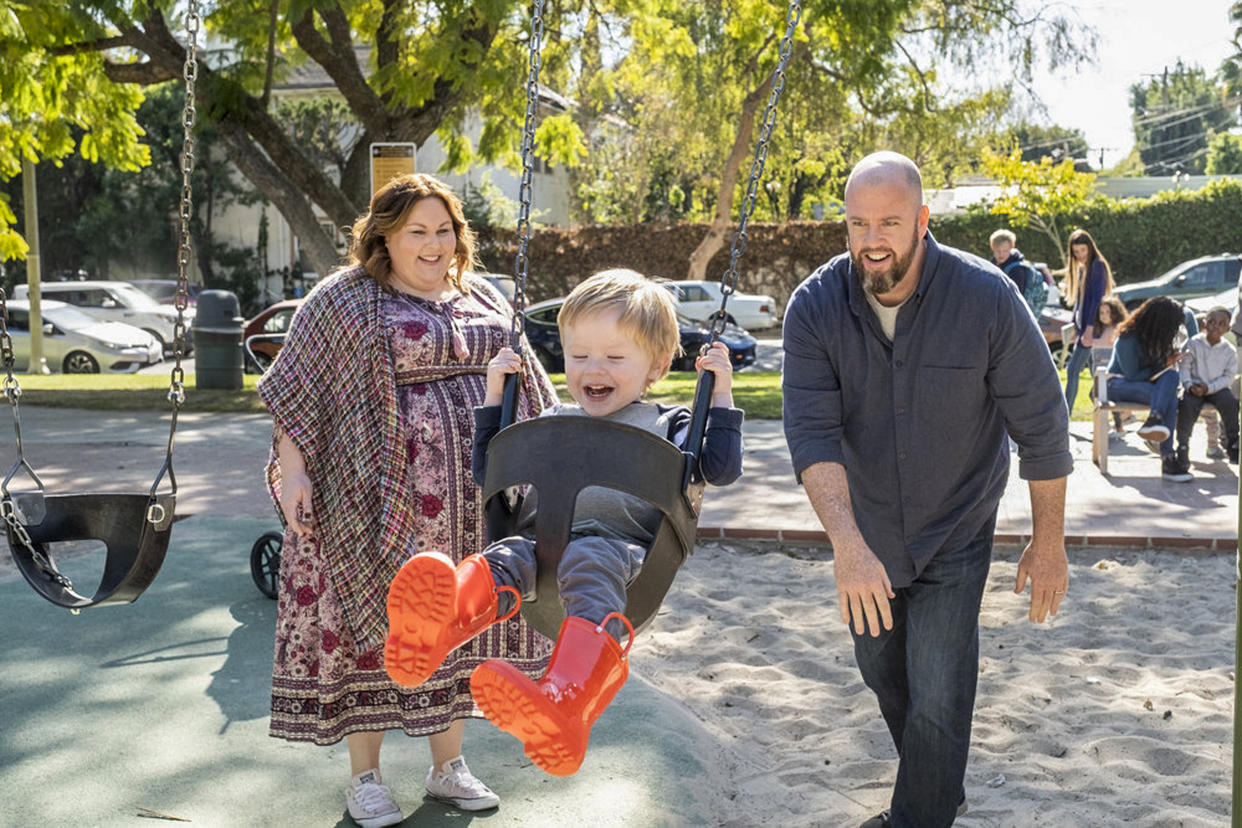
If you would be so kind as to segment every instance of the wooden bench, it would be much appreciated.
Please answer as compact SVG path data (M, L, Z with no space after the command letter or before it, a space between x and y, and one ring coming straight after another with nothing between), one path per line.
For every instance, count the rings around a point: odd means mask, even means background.
M1108 464L1110 419L1113 412L1140 412L1144 420L1150 407L1145 404L1132 402L1116 402L1108 400L1107 391L1107 369L1102 366L1097 369L1094 377L1095 399L1093 413L1092 452L1093 460L1102 474L1108 475Z

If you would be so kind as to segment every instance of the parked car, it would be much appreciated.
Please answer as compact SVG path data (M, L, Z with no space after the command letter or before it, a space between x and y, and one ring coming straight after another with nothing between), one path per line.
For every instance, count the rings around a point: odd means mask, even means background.
M1146 300L1155 296L1166 296L1180 301L1213 295L1236 286L1242 273L1242 262L1237 255L1232 253L1200 257L1180 264L1160 276L1148 281L1120 286L1114 292L1129 310L1134 310Z
M177 291L178 281L171 279L166 280L160 279L147 279L143 280L129 280L129 283L140 289L159 304L173 305ZM201 288L197 285L189 284L187 288L188 306L194 307Z
M275 358L283 344L283 337L288 331L294 314L305 300L300 298L276 302L245 323L243 327L243 338L247 345L247 350L253 359L246 367L256 369L260 372L264 371Z
M556 319L565 298L558 298L531 305L525 311L525 331L528 342L539 360L549 372L559 373L564 371L564 355ZM701 346L710 339L710 329L698 322L679 314L680 339L684 354L673 361L672 370L694 370L694 363ZM729 349L734 367L739 368L752 364L756 356L756 339L738 326L729 324L720 339Z
M163 349L159 342L148 333L131 325L115 322L100 322L74 307L58 301L44 300L41 304L43 353L50 370L56 373L133 373L146 366L163 360ZM29 301L14 299L7 302L8 316L7 327L12 341L16 370L29 369L31 345Z
M120 322L140 328L153 336L167 349L173 343L177 309L171 305L162 305L128 282L114 281L79 281L75 282L45 282L40 286L43 300L56 300L75 306L89 316L103 322ZM28 299L28 285L20 284L15 287L14 298ZM193 349L192 337L187 336L185 348L187 354ZM187 308L187 329L192 319L193 310Z
M679 312L693 320L706 321L721 306L722 290L719 282L686 280L662 282L678 300ZM777 324L776 303L772 297L738 293L731 294L727 307L727 321L748 330L767 328Z

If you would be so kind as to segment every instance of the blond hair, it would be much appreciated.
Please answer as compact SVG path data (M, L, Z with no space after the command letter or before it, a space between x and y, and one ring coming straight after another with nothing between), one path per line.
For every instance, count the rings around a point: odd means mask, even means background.
M660 284L635 271L627 269L611 269L596 273L576 286L566 299L558 313L557 322L563 337L565 329L589 314L615 309L621 312L617 323L635 338L640 346L662 370L657 380L667 374L673 358L682 352L676 306L671 292Z
M468 292L462 275L477 266L475 235L468 225L461 201L447 184L432 176L424 174L409 174L394 178L384 185L373 195L367 213L359 217L353 225L349 255L351 265L360 266L387 291L392 292L392 264L385 238L403 228L415 203L427 198L437 198L443 203L451 219L456 241L453 259L447 278L454 288L464 293Z
M998 229L991 234L989 238L989 246L994 247L998 241L1002 240L1007 241L1012 245L1016 245L1016 235L1011 231L1007 229Z

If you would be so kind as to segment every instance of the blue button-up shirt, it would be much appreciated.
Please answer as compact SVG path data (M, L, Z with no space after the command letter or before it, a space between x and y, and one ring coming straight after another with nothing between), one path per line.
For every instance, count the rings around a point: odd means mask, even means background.
M993 518L1008 477L1009 452L1006 433L1017 443L1021 478L1039 480L1066 477L1074 465L1068 447L1068 412L1050 352L1025 302L1001 271L979 257L936 244L929 231L926 237L926 255L918 286L899 311L893 341L885 336L848 255L835 257L801 284L791 297L784 321L784 427L796 475L817 462L836 462L845 466L855 520L866 542L883 563L894 587L908 586L938 550L965 545Z

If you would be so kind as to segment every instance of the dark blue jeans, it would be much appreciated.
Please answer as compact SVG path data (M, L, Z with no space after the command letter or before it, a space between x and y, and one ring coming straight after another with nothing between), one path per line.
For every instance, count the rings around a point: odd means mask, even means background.
M963 785L969 747L978 668L978 615L989 568L995 520L995 514L973 539L961 547L940 550L911 586L895 590L896 598L892 601L893 629L873 638L869 633L854 635L855 653L864 682L875 694L899 755L898 773L891 803L891 824L897 828L939 828L952 825L964 792Z
M1108 399L1115 401L1132 402L1149 405L1150 411L1160 414L1164 424L1169 430L1171 436L1159 445L1162 456L1175 454L1173 436L1177 428L1179 403L1178 394L1180 379L1177 369L1173 368L1167 371L1154 382L1143 380L1129 380L1119 377L1108 378L1107 387Z

